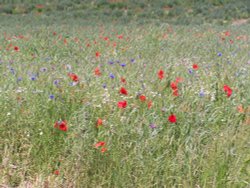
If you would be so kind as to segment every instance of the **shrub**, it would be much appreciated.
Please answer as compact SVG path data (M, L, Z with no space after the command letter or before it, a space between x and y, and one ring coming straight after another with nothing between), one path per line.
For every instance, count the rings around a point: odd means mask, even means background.
M12 14L13 12L13 10L14 6L10 4L6 5L5 5L0 9L0 13L3 12L1 13Z

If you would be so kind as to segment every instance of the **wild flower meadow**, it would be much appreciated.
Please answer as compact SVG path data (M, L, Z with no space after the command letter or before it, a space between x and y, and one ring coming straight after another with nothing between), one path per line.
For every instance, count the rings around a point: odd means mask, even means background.
M166 24L158 25L140 25L132 24L128 26L120 25L84 25L74 24L23 26L18 25L0 28L0 149L0 186L15 187L209 187L250 187L250 71L249 24L239 26L175 26Z

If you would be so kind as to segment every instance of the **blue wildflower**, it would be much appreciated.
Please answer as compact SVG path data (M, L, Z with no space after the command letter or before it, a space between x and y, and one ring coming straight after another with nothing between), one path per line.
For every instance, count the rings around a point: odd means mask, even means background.
M47 68L45 67L43 67L41 68L40 69L41 72L46 72L47 70Z
M51 94L49 97L52 101L55 97L55 96Z
M34 75L29 78L33 81L37 80L36 79L36 76Z
M112 80L113 79L116 77L111 73L110 72L109 76Z
M154 129L155 127L156 129L156 125L154 124L150 124L150 128Z
M54 80L53 83L54 85L58 85L60 81L61 80Z
M18 77L17 82L18 82L22 81L22 77Z
M123 67L125 67L127 65L124 63L119 64Z
M217 55L220 57L221 55L222 57L222 53L220 51Z
M200 97L204 97L205 95L204 91L200 91L199 95Z
M192 74L193 72L193 70L192 69L188 69L189 73Z
M113 65L115 63L112 61L107 62L111 65Z
M15 72L14 68L11 67L10 70L13 75L15 74Z

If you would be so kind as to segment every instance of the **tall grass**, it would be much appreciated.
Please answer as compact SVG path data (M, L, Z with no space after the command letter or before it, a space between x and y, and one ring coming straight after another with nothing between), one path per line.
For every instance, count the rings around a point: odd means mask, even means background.
M250 102L249 81L249 25L238 27L221 27L217 26L189 27L162 25L143 25L117 26L107 25L86 26L79 22L47 26L37 25L33 28L31 24L19 28L15 23L0 29L0 63L0 103L1 107L0 118L0 185L14 187L147 187L250 187L250 149L249 140L250 134L249 125ZM54 127L55 121L67 120L68 130L64 132ZM178 84L179 96L174 96L170 86L178 77L183 80ZM123 109L118 108L117 101L127 100L127 107ZM94 146L101 141L105 142L107 151L101 153L101 147ZM67 74L74 73L79 77L79 82L74 83ZM227 84L232 90L232 94L229 98L223 88ZM177 123L170 123L167 118L174 113L177 119ZM127 96L121 95L118 90L124 86L128 92ZM164 70L164 77L161 81L157 75L159 70ZM94 74L97 66L101 73L100 77ZM145 103L139 99L140 94L146 96ZM97 127L99 117L104 122ZM197 64L199 69L193 70L193 64ZM126 83L121 83L121 77L126 78ZM152 107L148 108L148 101L152 101ZM95 57L97 52L101 53L99 57ZM226 31L231 32L228 37ZM20 50L15 50L15 45Z

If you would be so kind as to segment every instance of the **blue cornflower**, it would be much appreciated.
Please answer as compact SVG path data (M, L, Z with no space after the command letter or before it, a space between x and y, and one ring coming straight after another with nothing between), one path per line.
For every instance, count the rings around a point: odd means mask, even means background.
M37 80L36 79L36 76L34 75L29 78L33 81Z
M17 82L18 82L22 81L22 77L18 77Z
M217 55L220 57L221 55L222 57L222 53L220 51Z
M41 72L46 72L47 70L47 68L45 67L43 67L41 68L40 69Z
M112 61L107 62L111 65L113 65L115 63Z
M205 95L204 91L200 91L199 95L200 97L204 97Z
M54 80L53 83L54 85L58 85L60 81L61 80Z
M106 88L106 84L104 84L101 86L105 89Z
M51 94L49 97L52 101L55 97L55 96Z
M10 70L13 75L15 74L15 72L14 68L11 67Z
M110 72L109 76L112 80L113 79L116 77L111 73Z
M192 74L193 72L193 70L192 69L188 69L189 73Z
M125 67L127 65L124 63L119 64L123 67Z
M135 62L135 59L132 59L130 60L132 64L133 63Z

